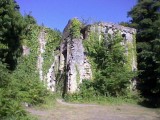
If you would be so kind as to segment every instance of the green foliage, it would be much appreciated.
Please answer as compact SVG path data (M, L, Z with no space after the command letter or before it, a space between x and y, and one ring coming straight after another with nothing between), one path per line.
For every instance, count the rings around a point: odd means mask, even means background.
M129 90L130 80L137 74L132 72L131 66L131 62L129 61L130 57L125 55L125 46L124 46L120 43L123 42L123 38L118 33L113 36L109 35L107 37L102 34L100 40L98 35L95 33L91 33L88 39L84 41L84 45L88 56L91 62L93 74L94 74L93 81L89 80L83 80L82 84L80 84L79 89L76 93L66 95L65 98L67 101L78 102L87 102L91 103L112 104L112 103L117 104L126 102L133 103L137 102L137 94L134 94ZM135 45L132 45L131 50L127 52L133 55L133 49L132 47Z
M46 97L45 95L44 102L45 103L37 105L36 108L44 109L53 108L56 102L56 98L58 97L57 93L49 92L49 93Z
M81 23L78 19L74 18L71 22L70 35L71 33L72 38L80 38L80 35Z
M128 51L126 61L127 64L125 66L129 69L127 70L132 70L133 68L132 67L133 61L138 60L137 59L137 55L136 48L136 41L137 40L133 39L133 43L127 43L126 46L128 49ZM134 36L133 35L133 37L134 37ZM135 60L133 60L133 59L134 59ZM136 63L135 62L135 64L136 64ZM134 71L135 71L135 70L134 69Z
M1 72L0 77L0 99L1 97L0 102L0 119L3 119L13 116L18 119L18 118L23 116L24 118L26 115L26 114L24 110L22 108L20 104L19 98L18 100L17 97L17 92L14 88L13 90L13 86L10 73L9 72L5 65L3 65L0 61L0 74Z
M121 22L118 24L126 27L130 27L128 22Z
M21 54L21 36L23 29L25 26L23 18L19 12L19 7L14 0L1 0L0 3L0 50L0 119L4 119L8 120L13 118L18 120L22 119L23 116L24 120L26 118L26 114L24 110L23 110L21 106L20 101L17 97L19 90L18 92L16 88L15 90L13 83L12 83L14 80L10 70L15 70L17 64L17 60L18 58Z
M20 36L22 32L22 30L25 26L23 18L20 13L19 11L19 7L16 3L15 1L11 0L1 0L0 3L0 38L0 59L4 62L8 64L8 68L12 70L14 70L16 66L17 57L21 55L21 41Z
M45 102L44 101L45 96L46 96L49 94L45 87L44 87L43 83L41 83L39 79L39 75L37 71L37 65L36 67L37 62L38 50L38 36L41 29L36 25L32 25L32 26L29 33L28 32L28 36L26 36L26 41L25 41L27 48L28 46L30 50L30 54L27 56L23 56L20 58L19 59L18 63L19 63L16 70L14 71L12 75L15 80L14 79L13 84L16 90L17 87L18 94L17 96L21 101L26 102L30 104L35 105L41 103Z
M28 25L36 24L37 23L33 16L32 17L31 13L27 14L25 14L24 19L24 20L27 24L29 28L30 26Z
M53 64L54 58L54 57L57 53L56 54L56 49L59 47L61 39L61 32L57 30L53 30L48 28L45 28L45 32L47 33L45 40L46 38L46 44L45 51L43 55L44 60L43 65L43 71L45 75L47 74L48 70L51 66Z
M79 70L77 65L75 65L76 71L76 83L79 84L80 80L80 75Z
M115 105L119 104L128 103L135 104L139 102L140 100L138 96L137 97L137 93L133 92L128 92L127 95L123 96L116 97L110 96L106 96L108 97L104 96L98 94L100 93L96 91L94 87L94 84L96 84L92 81L86 80L85 79L81 85L80 83L79 89L80 90L75 93L71 94L67 94L64 99L69 102L81 103L85 103L100 104L104 104L106 105L111 104Z
M138 84L139 82L138 89L140 90L141 94L145 99L145 100L149 102L154 106L160 106L160 101L159 97L160 93L160 87L158 89L158 86L160 86L160 82L159 83L160 78L159 73L160 75L159 67L160 69L159 58L159 42L160 38L159 34L160 18L160 1L158 0L140 0L142 1L138 1L138 2L129 13L129 15L132 19L131 22L131 26L135 27L137 30L137 35L136 37L137 41L138 65L138 69L142 72L138 75L139 79Z
M128 66L131 66L129 62L128 64L127 57L124 53L125 53L125 49L124 46L121 45L121 43L123 39L120 35L108 36L107 40L103 39L101 40L97 39L97 35L94 36L94 33L92 33L89 40L86 40L85 43L86 49L91 60L92 60L94 64L93 64L96 69L94 80L94 86L95 90L99 92L101 95L108 96L118 96L126 94L127 89L129 84L130 84L129 80L131 80L134 76L135 74L130 70L132 69L128 69ZM89 43L92 42L92 44Z
M64 91L67 90L65 88L67 87L65 85L67 84L64 84L64 83L66 79L66 72L60 73L61 72L57 72L56 77L56 93L63 96L65 93Z
M77 91L77 92L72 94L68 94L65 96L65 100L67 101L76 102L91 102L92 100L97 98L96 93L95 95L96 92L93 87L93 82L87 81L89 80L84 80L82 84L81 83L79 87L79 91Z
M10 1L2 1L0 4L3 4L3 7L7 6L6 12L0 18L4 19L5 15L6 14L7 14L11 15L11 19L7 19L10 20L13 26L11 27L14 29L7 28L5 32L0 39L0 53L1 51L0 58L1 56L0 65L0 101L0 119L9 120L14 120L12 119L21 120L31 120L32 118L28 116L22 107L22 103L26 103L31 105L35 105L43 103L46 103L47 96L50 96L51 93L47 90L43 83L42 84L39 80L39 75L37 69L38 43L38 38L40 31L42 28L36 25L36 21L34 19L31 15L26 15L24 18L19 14L18 9L12 9L15 4L12 0L8 0ZM59 43L60 33L56 31L47 30L49 33L47 44L49 44L47 49L46 47L47 55L47 56L51 56L52 53L55 48ZM29 55L22 56L20 57L22 51L22 44L24 45L23 46L27 46L29 50ZM14 19L14 12L20 16L20 18L18 18L18 17ZM6 20L3 20L1 25L5 24L6 26ZM16 23L20 21L17 19L22 19L21 23ZM7 9L14 10L9 12ZM6 68L13 70L12 72ZM55 43L54 47L51 46L53 46L53 42ZM14 62L13 63L12 58L14 58ZM9 7L8 9L9 5L11 5L10 8ZM8 64L3 64L6 62ZM9 54L9 58L8 60L8 56ZM1 27L4 28L4 26Z

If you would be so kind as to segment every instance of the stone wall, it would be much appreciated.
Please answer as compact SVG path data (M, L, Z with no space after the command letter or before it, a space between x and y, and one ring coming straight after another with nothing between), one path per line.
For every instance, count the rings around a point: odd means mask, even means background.
M39 76L41 81L43 81L44 77L42 68L44 59L43 58L42 54L45 52L45 48L46 42L45 38L46 32L45 34L44 28L40 33L38 39L39 44L38 42L39 45L38 54L39 52L38 57L37 64L37 68L39 72Z
M53 44L54 39L51 38L53 37L47 37L53 35L55 35L50 33L52 30L49 29L41 26L37 26L38 29L34 28L33 31L31 29L31 33L37 33L33 35L34 39L31 39L32 42L28 42L29 40L22 46L23 51L23 55L24 57L28 57L33 60L36 58L36 62L35 60L34 63L28 63L34 66L36 67L32 69L35 69L35 73L37 78L39 77L39 79L47 88L48 89L52 91L55 91L56 87L56 75L59 68L59 49L58 52L54 49L58 46L54 44L52 48L55 48L50 50L49 49L47 45L51 40ZM35 44L30 44L33 43ZM29 62L31 61L26 61ZM29 65L28 67L30 67Z
M82 44L83 39L81 38L76 38L72 39L70 35L69 29L71 24L71 21L69 21L69 22L65 29L64 28L63 37L63 41L61 45L61 49L60 53L62 53L60 57L60 63L64 65L66 74L66 78L67 78L66 82L67 87L67 91L71 93L72 93L79 89L77 89L79 84L82 83L82 80L87 79L89 79L88 80L92 78L91 66L90 65L85 54L84 55L85 50L84 52L83 42ZM62 70L62 66L61 64L61 68Z
M98 36L99 40L101 40L103 35L107 41L108 35L112 35L112 36L116 33L117 33L121 34L124 40L123 41L121 44L125 46L126 50L126 54L125 52L128 61L130 62L129 64L131 65L130 68L132 71L137 70L136 52L136 42L135 37L136 33L136 29L128 27L125 27L121 25L110 23L106 23L100 22L102 23L97 23L92 25L88 25L82 30L84 35L83 36L84 39L88 39L86 38L88 37L90 33L96 33L99 37Z
M37 68L39 73L39 77L42 82L46 85L47 89L52 90L50 91L55 91L56 78L55 73L55 63L57 60L57 56L55 55L51 56L54 57L54 61L51 62L53 63L49 66L51 67L49 68L47 73L45 74L43 70L44 59L43 56L45 54L46 44L47 42L46 37L47 33L46 33L45 29L42 29L39 34L38 40L39 44L38 42L39 46L38 51ZM53 52L54 54L54 49Z
M43 67L44 62L43 55L45 53L46 43L46 39L45 37L47 34L44 29L40 31L39 37L38 42L39 40L39 46L37 64L37 68L39 73L39 77L41 81L42 81L46 84L47 88L51 90L52 91L56 91L56 87L57 75L64 76L65 80L60 80L65 83L64 84L64 88L63 88L65 92L73 93L77 91L78 89L79 84L84 80L90 80L93 78L92 73L91 65L87 57L87 56L86 52L84 48L83 41L87 39L91 33L96 33L99 40L101 40L104 36L107 41L109 35L114 36L117 32L122 36L124 40L121 44L125 46L126 50L126 56L130 66L130 70L134 71L135 70L137 69L136 54L136 43L135 38L136 30L132 28L126 27L119 25L111 23L97 23L90 25L82 26L80 32L81 32L80 37L76 38L72 38L72 36L70 32L70 29L72 24L72 20L70 20L64 30L61 43L58 49L56 50L57 54L56 55L54 50L53 49L53 54L52 56L54 59L48 69L48 72L44 74ZM27 55L28 55L30 51L30 49L25 46L23 48L24 53L22 54Z
M81 37L77 39L78 38L73 38L73 40L70 33L71 21L72 20L70 20L64 30L62 39L61 49L60 54L61 52L60 61L61 66L60 68L61 70L65 69L66 75L66 79L67 91L71 93L76 92L74 91L78 90L78 86L81 82L82 84L82 80L88 80L92 79L92 74L91 65L85 53L85 50L83 44L83 40L87 40L88 36L92 33L97 33L99 40L102 39L102 35L106 36L106 40L108 35L113 35L117 32L119 32L122 36L124 39L125 40L121 43L126 47L126 53L127 59L130 63L130 68L132 71L137 69L136 54L135 38L136 30L132 28L126 27L119 25L111 23L98 23L90 25L84 26L81 30Z

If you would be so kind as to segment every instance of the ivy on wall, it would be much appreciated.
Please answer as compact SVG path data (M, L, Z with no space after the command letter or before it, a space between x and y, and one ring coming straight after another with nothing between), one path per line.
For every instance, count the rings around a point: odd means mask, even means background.
M40 27L36 25L32 25L29 32L24 41L23 45L27 46L28 47L30 51L29 50L29 55L26 55L19 58L18 63L17 69L15 70L13 74L15 81L15 85L19 90L18 96L21 101L26 102L30 104L36 104L43 103L44 101L44 96L48 95L45 93L47 93L46 89L40 81L39 79L39 75L37 70L37 66L38 46L38 39L39 33L41 29ZM21 83L22 84L17 84L17 83Z
M61 39L61 35L60 31L56 30L52 30L48 28L45 28L46 35L45 38L46 42L45 51L43 54L44 61L43 64L43 69L44 75L46 75L49 69L53 63L54 61L54 57L57 53L56 54L56 49L59 47Z
M108 35L107 40L102 33L101 38L101 40L99 40L99 35L97 35L97 33L92 32L87 40L84 40L84 46L90 61L91 61L92 69L94 75L93 82L94 89L101 95L110 96L117 96L126 94L128 86L129 86L130 82L129 80L131 80L134 76L135 75L132 71L131 67L132 61L131 63L130 59L132 60L133 59L129 57L133 57L133 45L127 47L131 47L131 50L128 50L128 55L129 56L125 55L125 46L122 45L123 39L121 35L117 32L114 36L110 35Z

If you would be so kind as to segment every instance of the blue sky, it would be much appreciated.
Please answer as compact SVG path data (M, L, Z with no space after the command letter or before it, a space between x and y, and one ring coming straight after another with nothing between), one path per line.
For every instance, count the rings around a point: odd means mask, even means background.
M129 18L127 18L127 12L135 5L137 0L16 0L17 2L20 6L20 10L22 14L31 12L31 14L37 21L41 26L42 22L45 26L52 28L56 28L62 31L70 18L76 17L86 19L88 19L92 21L97 21L110 22L117 23L123 21L129 21Z

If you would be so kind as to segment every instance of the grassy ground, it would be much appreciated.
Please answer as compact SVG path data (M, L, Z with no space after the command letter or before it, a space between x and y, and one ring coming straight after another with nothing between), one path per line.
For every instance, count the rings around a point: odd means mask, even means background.
M28 108L26 108L27 111L31 113L31 115L37 116L37 119L40 120L159 120L160 118L160 109L156 109L146 108L138 105L128 104L115 105L111 104L105 105L82 104L68 103L61 101L57 100L59 101L51 104L47 107L33 108L34 107Z

